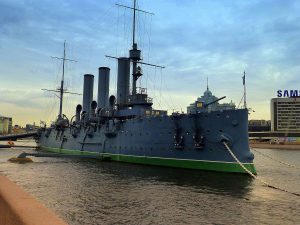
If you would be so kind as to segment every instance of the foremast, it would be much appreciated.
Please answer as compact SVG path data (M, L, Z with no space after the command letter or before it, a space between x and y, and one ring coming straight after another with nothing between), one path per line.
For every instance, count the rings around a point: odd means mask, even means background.
M137 88L137 80L143 75L142 72L141 66L138 66L138 64L143 64L152 66L156 67L165 68L160 66L141 62L141 50L138 49L138 47L137 43L135 39L136 31L136 12L138 11L149 14L154 15L153 13L137 9L136 4L136 0L134 0L133 3L133 8L131 8L133 11L133 17L132 38L132 48L129 52L129 57L132 63L132 90L131 94L128 99L128 104L129 106L138 105L150 106L154 103L152 103L152 99L148 97L146 88Z
M132 34L132 48L133 49L129 50L129 55L128 59L130 60L132 67L131 66L132 74L132 89L131 93L127 97L127 103L123 104L123 105L131 107L132 106L143 106L147 107L152 105L152 99L148 97L146 88L137 87L136 83L139 78L143 75L142 72L141 66L142 64L159 68L165 68L162 66L147 63L140 61L142 60L141 55L141 50L138 49L138 45L137 45L135 36L136 34L136 16L137 12L142 12L147 14L154 15L153 13L142 10L137 8L137 1L133 0L133 7L126 6L118 4L115 4L118 6L133 10ZM121 59L118 57L110 56L106 55L106 57L117 59Z
M134 0L133 15L133 31L132 44L132 48L129 53L130 58L132 61L132 74L133 78L132 83L132 96L135 96L136 94L136 83L139 77L142 76L141 70L138 71L137 68L137 62L141 60L141 51L137 49L137 44L135 41L135 36L136 18L136 0Z

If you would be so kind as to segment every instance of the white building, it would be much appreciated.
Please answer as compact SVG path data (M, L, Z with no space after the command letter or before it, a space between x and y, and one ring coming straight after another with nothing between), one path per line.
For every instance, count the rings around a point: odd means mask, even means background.
M0 115L0 134L10 134L12 131L12 118L8 117L5 117Z
M187 113L195 113L201 109L203 109L204 105L212 102L217 100L218 98L212 94L207 85L207 89L202 96L197 98L197 100L193 103L190 104L187 108ZM212 104L207 107L207 111L221 111L226 110L235 109L235 105L232 101L229 103L222 103L216 102Z
M289 98L275 98L271 99L271 130L274 131L300 131L300 98L298 97L293 97Z

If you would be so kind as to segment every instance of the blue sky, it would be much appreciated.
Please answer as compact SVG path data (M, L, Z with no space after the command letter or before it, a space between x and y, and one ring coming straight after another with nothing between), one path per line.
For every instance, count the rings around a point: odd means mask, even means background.
M144 75L138 84L148 88L148 93L155 101L154 107L170 110L186 110L186 106L202 95L206 87L206 77L209 77L209 87L216 96L228 96L223 102L233 101L238 104L243 94L242 75L245 69L247 78L247 95L248 105L256 111L249 116L255 119L270 119L270 99L276 96L276 89L292 89L299 90L300 54L300 2L289 0L254 0L250 1L234 0L191 0L187 1L171 0L139 0L138 7L156 14L154 16L138 14L137 35L138 46L142 49L144 61L166 66L164 70L144 67ZM111 70L110 94L116 94L116 60L106 59L103 55L126 56L131 46L131 11L115 6L116 2L126 5L133 5L131 0L88 0L84 1L70 0L63 1L51 0L36 1L32 0L0 0L0 76L1 80L0 93L0 114L13 117L13 122L19 124L53 120L58 113L58 99L53 94L42 92L41 88L55 88L59 85L61 73L61 63L49 56L62 56L63 41L67 39L67 56L78 61L77 63L67 63L66 84L69 91L82 92L83 73L91 73L95 75L95 84L97 83L97 67L102 66L109 66ZM66 96L64 104L64 111L69 117L74 114L76 104L82 101L80 96ZM95 85L94 97L96 100L97 89Z

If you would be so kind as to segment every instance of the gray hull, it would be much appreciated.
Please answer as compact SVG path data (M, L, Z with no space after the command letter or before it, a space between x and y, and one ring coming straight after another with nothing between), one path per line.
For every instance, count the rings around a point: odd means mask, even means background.
M244 109L237 110L229 110L221 112L205 112L197 114L181 114L170 116L153 116L123 120L113 119L109 119L87 124L82 123L79 125L60 130L55 127L41 130L38 145L43 149L54 152L60 152L66 154L76 154L97 155L101 158L105 157L112 160L125 162L169 166L186 168L210 170L229 172L245 172L235 161L221 142L226 141L239 160L255 174L255 169L253 165L253 154L250 152L248 140L248 111Z

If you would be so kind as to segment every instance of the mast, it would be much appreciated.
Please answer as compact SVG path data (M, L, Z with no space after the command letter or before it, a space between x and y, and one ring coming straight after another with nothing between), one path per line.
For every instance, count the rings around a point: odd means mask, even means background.
M134 0L133 13L133 31L132 48L130 51L130 57L132 60L132 74L133 78L132 83L132 95L135 96L136 94L136 82L141 75L142 74L137 74L137 63L141 58L141 51L137 49L137 43L135 43L135 36L136 18L136 0Z
M133 42L133 46L134 46L135 40L135 27L136 13L136 0L134 0L134 5L133 12L134 10L133 15L133 40L132 38Z
M139 12L145 13L147 14L154 15L154 13L148 12L137 8L136 0L133 0L133 7L125 6L120 4L116 4L117 6L126 8L132 10L133 10L132 33L132 48L129 52L129 58L132 63L132 77L133 75L132 84L132 100L136 99L137 91L136 82L142 74L141 67L136 64L140 64L161 68L166 68L163 66L161 66L143 62L141 62L141 50L138 49L135 36L136 32L136 13ZM117 57L106 55L106 57L115 59L119 59L119 57Z
M244 72L243 79L244 93L244 108L247 109L246 94L246 85L245 78L246 80L245 74L245 70Z
M63 63L63 69L61 82L60 93L60 100L59 115L58 114L59 118L62 118L62 106L63 102L64 86L64 77L65 69L66 53L66 41L64 41L64 45L63 58L62 57Z
M136 83L140 76L141 77L142 76L142 72L141 68L136 64L143 64L152 66L157 67L164 68L164 67L146 63L140 62L141 58L141 50L138 49L137 44L135 40L136 26L136 13L137 11L152 15L154 15L153 13L141 10L136 8L136 0L134 0L133 7L133 8L124 6L127 8L129 8L133 10L133 19L132 38L132 48L129 52L129 58L131 59L132 63L132 77L133 75L132 84L132 95L134 100L137 93L137 90ZM118 5L121 6L123 5Z
M68 61L72 62L76 62L78 61L66 58L66 40L64 40L64 44L63 57L55 57L51 56L51 58L53 58L58 59L63 61L62 76L61 80L61 84L60 87L55 90L43 89L42 90L46 91L55 92L59 93L59 96L55 95L60 98L59 112L58 119L62 118L62 113L63 101L63 97L64 93L74 94L77 95L82 95L78 93L68 92L65 88L64 90L64 85L65 67L65 62Z

